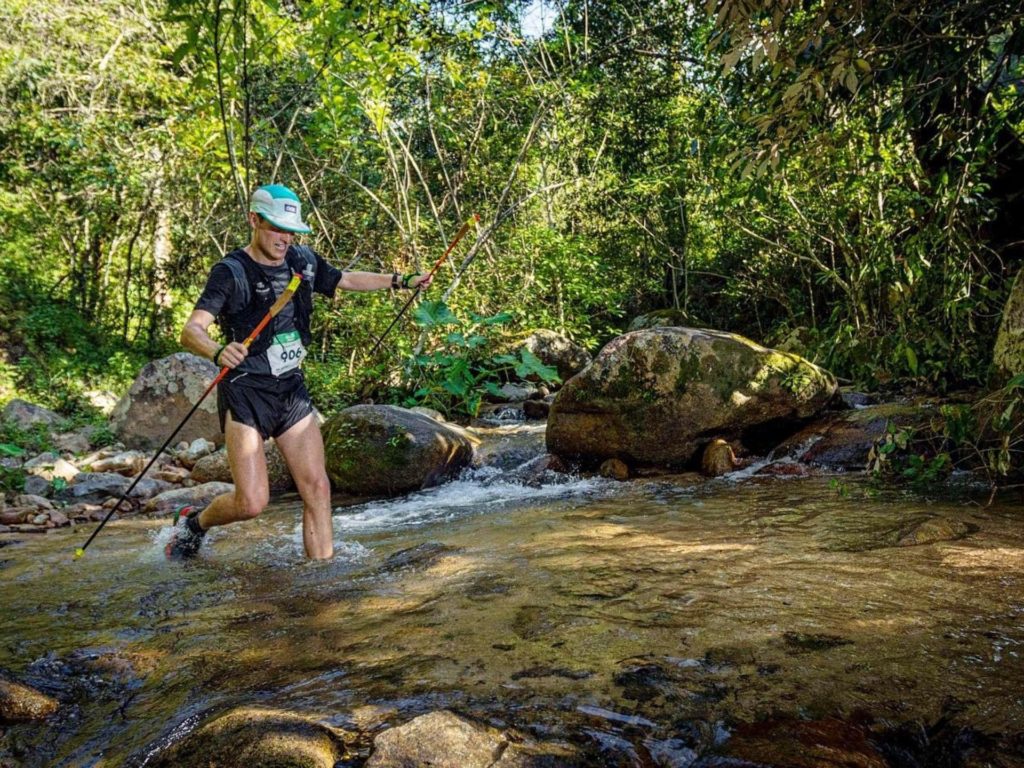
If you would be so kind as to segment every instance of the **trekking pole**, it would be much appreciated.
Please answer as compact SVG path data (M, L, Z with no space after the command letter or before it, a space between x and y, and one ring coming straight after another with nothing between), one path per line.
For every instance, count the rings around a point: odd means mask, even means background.
M74 559L77 560L83 556L87 548L130 494L178 433L189 420L209 394L231 369L225 365L218 374L148 463L110 510L82 547L76 549ZM287 286L260 322L242 343L247 349L264 329L270 321L274 317L287 305L300 284L302 276L295 272Z
M471 224L479 221L479 215L474 213L463 225L442 255L427 274L428 277L432 277L440 267L457 244L468 231ZM369 357L372 357L392 329L421 292L422 288L418 285L415 291L385 330L369 353Z

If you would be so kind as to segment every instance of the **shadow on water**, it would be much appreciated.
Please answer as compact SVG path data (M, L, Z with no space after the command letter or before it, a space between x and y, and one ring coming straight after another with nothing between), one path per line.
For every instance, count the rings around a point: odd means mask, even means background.
M580 749L585 764L619 766L803 765L900 766L1016 765L1024 758L1024 509L892 496L869 497L855 478L839 493L824 480L717 482L697 488L650 481L625 484L576 479L530 487L479 474L405 499L338 510L335 517L336 558L323 564L303 560L298 505L281 503L250 523L211 532L201 557L184 565L166 563L160 553L170 531L166 521L127 520L113 523L81 562L69 558L82 530L24 539L3 548L0 589L5 674L59 699L62 706L46 725L15 725L0 736L0 758L31 765L145 765L150 755L194 729L212 714L252 703L299 712L357 733L357 754L366 755L375 731L443 707L540 738L566 738ZM896 546L912 528L928 521L942 521L958 535L916 546Z

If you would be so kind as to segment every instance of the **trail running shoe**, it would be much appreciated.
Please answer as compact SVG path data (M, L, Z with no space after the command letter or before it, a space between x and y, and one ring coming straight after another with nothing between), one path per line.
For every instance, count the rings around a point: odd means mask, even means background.
M184 519L181 525L177 527L165 549L165 556L170 560L185 560L196 556L200 548L206 532L199 526L198 517L201 510L186 506L176 511L173 522L177 524L179 518L184 514Z

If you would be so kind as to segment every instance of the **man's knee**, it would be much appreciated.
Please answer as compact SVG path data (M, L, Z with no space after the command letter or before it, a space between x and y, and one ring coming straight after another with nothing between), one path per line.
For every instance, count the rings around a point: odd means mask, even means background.
M302 478L295 478L297 486L304 497L308 495L318 498L326 498L330 496L330 482L325 471L322 470L318 472L313 472Z
M243 519L252 519L257 517L265 508L269 501L269 493L246 493L236 492L235 499L235 503L236 513Z

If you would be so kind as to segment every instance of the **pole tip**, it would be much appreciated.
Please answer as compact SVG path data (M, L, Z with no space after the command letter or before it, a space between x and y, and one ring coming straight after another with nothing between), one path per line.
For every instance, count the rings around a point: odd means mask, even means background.
M75 561L76 560L84 556L84 549L82 548L76 548L74 556Z

